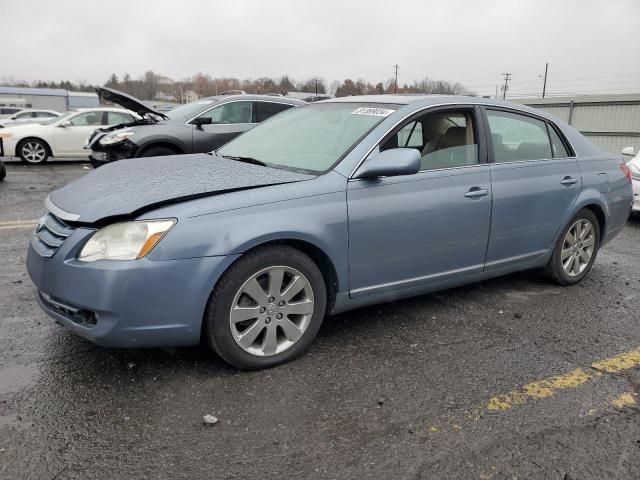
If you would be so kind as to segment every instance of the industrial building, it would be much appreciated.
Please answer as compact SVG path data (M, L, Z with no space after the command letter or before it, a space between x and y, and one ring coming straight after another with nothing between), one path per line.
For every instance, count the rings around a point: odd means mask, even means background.
M515 99L511 101L543 110L559 118L568 123L578 130L603 151L618 155L624 147L632 146L636 152L640 149L640 94L620 94L616 95L599 95L567 96L547 98L537 98Z
M80 92L74 92L63 89L35 88L18 87L0 87L0 106L8 106L22 108L29 108L55 110L60 112L77 108L90 108L99 106L99 99L96 93Z

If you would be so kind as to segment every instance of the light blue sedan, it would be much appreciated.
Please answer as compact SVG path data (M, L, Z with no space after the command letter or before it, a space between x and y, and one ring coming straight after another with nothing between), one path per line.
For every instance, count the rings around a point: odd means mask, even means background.
M525 269L546 268L550 278L563 285L578 284L591 269L599 249L623 229L632 208L630 172L622 160L601 152L573 128L542 112L520 106L473 97L370 96L341 98L290 110L277 115L210 154L137 159L110 164L48 195L47 210L30 243L27 264L42 309L70 330L101 345L120 347L183 346L206 341L225 361L244 369L271 367L300 355L316 335L325 315L477 281Z

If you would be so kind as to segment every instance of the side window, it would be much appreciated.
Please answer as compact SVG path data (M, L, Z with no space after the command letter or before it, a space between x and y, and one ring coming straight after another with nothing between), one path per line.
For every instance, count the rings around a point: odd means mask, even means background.
M403 126L381 146L380 150L401 147L417 148L421 153L421 171L466 166L478 164L478 147L475 132L474 117L471 111L457 111L428 113Z
M292 107L292 105L283 104L279 103L267 102L258 101L256 104L257 111L256 112L256 121L259 123L276 114L288 109Z
M548 125L549 136L550 136L553 153L553 158L566 158L570 156L567 150L565 145L554 128L550 125Z
M69 120L73 126L100 126L102 123L102 116L103 112L85 112L77 115Z
M107 125L115 125L125 123L129 123L133 121L133 118L129 114L118 112L107 112L108 118Z
M213 124L233 124L252 123L253 109L253 101L240 101L227 103L214 108L202 114L197 118L211 118Z
M55 116L52 113L48 112L34 112L34 117L39 118L51 118Z
M512 161L548 159L553 158L550 141L545 122L525 115L492 110L486 110L493 143L495 162L507 162Z
M397 133L398 147L407 148L416 148L422 150L423 146L423 138L422 123L417 120L406 125Z
M21 120L29 118L33 118L34 114L33 112L23 112L15 115L15 118L16 120L21 119Z

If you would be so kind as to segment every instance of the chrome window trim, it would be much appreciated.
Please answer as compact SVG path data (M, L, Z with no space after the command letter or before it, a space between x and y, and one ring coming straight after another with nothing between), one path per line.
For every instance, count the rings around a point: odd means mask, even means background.
M485 109L493 109L499 111L503 109L515 114L528 115L550 124L559 132L569 145L574 153L574 156L558 158L529 160L517 160L510 162L487 162L488 165L497 164L519 163L524 162L557 160L570 159L577 159L577 155L576 150L568 137L564 133L560 127L553 121L535 113L522 111L508 106L491 105L480 103L441 103L427 106L411 113L405 116L385 131L379 139L375 143L365 154L352 170L349 175L349 180L351 180L356 172L375 148L379 146L380 141L393 130L410 117L414 115L419 114L429 109L438 107L455 106L463 107L466 106L478 106ZM443 169L423 170L426 171L434 171L451 169L460 167L450 167ZM490 135L490 129L486 125L485 129Z

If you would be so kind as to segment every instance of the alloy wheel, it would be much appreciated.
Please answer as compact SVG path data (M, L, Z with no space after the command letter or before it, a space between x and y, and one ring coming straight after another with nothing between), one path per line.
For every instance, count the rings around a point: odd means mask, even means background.
M23 145L21 150L23 158L30 163L39 163L43 162L46 158L46 149L40 142L31 141L27 142Z
M229 318L232 335L237 344L246 352L256 356L269 356L279 354L293 346L303 335L310 323L314 310L314 294L309 280L299 271L293 268L284 266L273 266L262 270L252 276L240 287L233 300Z
M575 222L569 229L564 239L562 248L561 257L562 267L565 273L571 277L575 277L579 275L586 269L590 262L594 252L595 242L595 230L592 224L589 220L583 218Z

